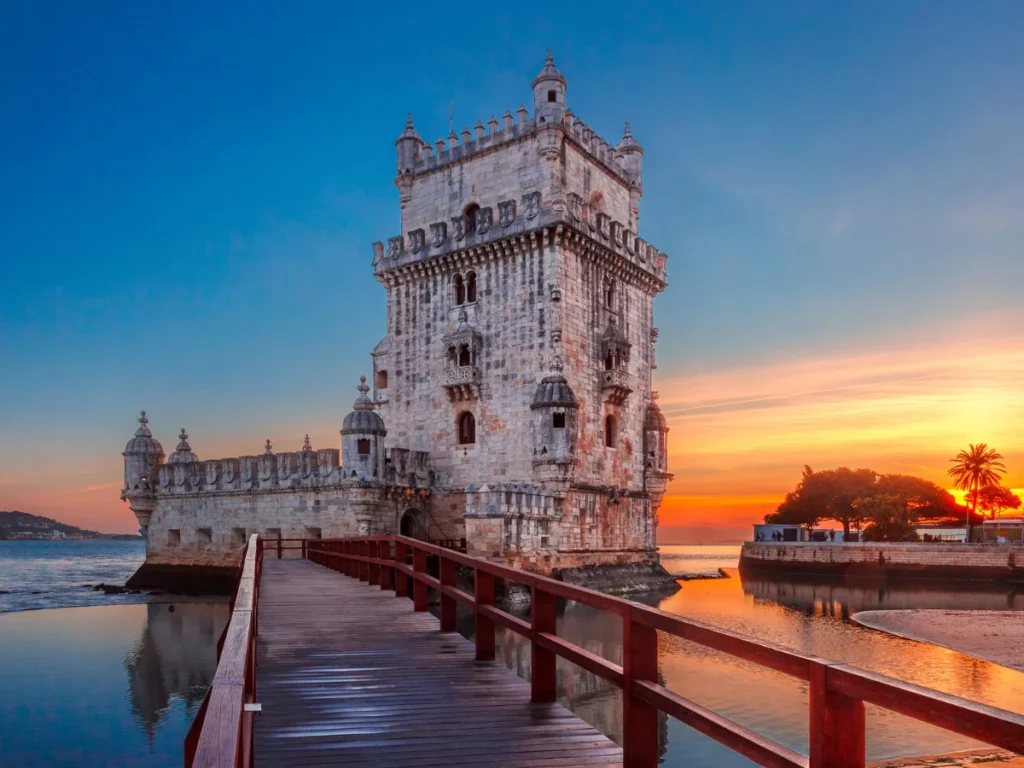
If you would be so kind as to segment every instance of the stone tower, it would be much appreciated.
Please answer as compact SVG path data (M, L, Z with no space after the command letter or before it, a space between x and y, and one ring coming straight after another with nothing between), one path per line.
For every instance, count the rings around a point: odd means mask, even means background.
M532 84L534 116L523 106L427 144L418 135L410 114L396 144L401 233L373 246L373 273L387 291L387 335L374 350L373 405L388 427L383 439L385 471L398 448L429 454L432 488L428 511L433 525L466 538L470 552L542 571L580 566L655 564L657 512L668 481L666 426L650 389L656 339L652 300L666 287L665 255L638 236L643 151L628 126L617 145L610 144L573 114L566 104L567 82L550 55Z

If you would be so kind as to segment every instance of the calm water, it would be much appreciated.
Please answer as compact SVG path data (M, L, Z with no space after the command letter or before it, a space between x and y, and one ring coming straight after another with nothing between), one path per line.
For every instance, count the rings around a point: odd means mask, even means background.
M107 596L83 585L101 583L123 585L145 559L145 543L141 540L123 541L0 541L0 613L33 609L133 603L145 602L146 597L138 595Z
M189 602L170 597L106 596L77 588L80 583L121 583L142 558L138 542L17 542L0 547L0 578L12 594L0 619L0 766L181 766L183 738L215 670L215 643L229 615L225 603ZM674 573L704 573L732 567L730 579L687 582L679 593L659 603L664 609L835 660L842 661L1024 713L1024 674L943 649L903 640L851 624L849 615L870 608L943 608L1022 609L1024 598L1002 589L949 592L914 589L871 590L740 578L735 569L739 547L663 547L664 564ZM799 681L663 635L661 676L668 687L799 751L806 751L807 690ZM976 746L967 740L873 708L868 711L868 752L871 759L950 751ZM566 664L560 668L561 699L580 715L614 738L621 739L620 696L599 680ZM615 620L570 602L560 617L559 634L621 664L621 631ZM664 766L738 766L750 764L676 722L664 721ZM502 658L526 678L529 674L529 646L516 636L499 637ZM104 603L101 607L29 610L54 605L79 605L81 600ZM46 573L59 583L47 584Z
M794 648L802 652L844 662L1024 714L1024 674L941 648L898 638L850 623L849 616L861 610L884 608L934 608L1016 610L1024 609L1024 597L1002 588L950 592L921 589L863 589L741 578L733 568L728 579L686 582L677 594L658 603L661 609ZM660 633L662 681L668 688L806 755L807 748L807 685L792 678ZM982 746L970 740L873 707L867 709L867 748L869 760L954 751ZM621 740L621 697L608 683L559 660L561 700L583 718L616 739ZM678 722L666 718L663 731L663 765L675 768L702 766L747 766L752 764ZM621 626L615 619L575 603L568 603L559 619L559 635L621 664ZM508 632L501 637L501 652L506 663L525 677L529 677L529 644ZM687 548L685 553L698 560L702 547Z

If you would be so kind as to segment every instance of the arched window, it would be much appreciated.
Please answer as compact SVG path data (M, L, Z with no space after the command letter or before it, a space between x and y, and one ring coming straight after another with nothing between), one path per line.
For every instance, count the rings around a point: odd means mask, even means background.
M476 232L476 216L480 206L475 203L470 203L464 210L466 232L467 236Z
M465 287L463 279L460 274L456 274L453 278L452 283L454 300L456 307L465 303Z
M614 366L614 361L613 357L610 353L605 357L604 364L605 370L609 371L613 370Z
M605 447L611 448L615 447L617 437L616 430L616 424L615 417L611 415L605 416L604 429L604 439Z
M469 412L464 412L459 415L457 424L458 430L458 443L461 445L475 444L475 418L473 414Z
M471 271L466 274L466 300L469 304L475 302L477 298L477 278L475 272Z
M459 346L458 359L458 366L467 366L472 365L472 357L468 344L463 344Z
M449 364L453 366L457 365L457 352L455 346L449 346L447 350L447 357Z

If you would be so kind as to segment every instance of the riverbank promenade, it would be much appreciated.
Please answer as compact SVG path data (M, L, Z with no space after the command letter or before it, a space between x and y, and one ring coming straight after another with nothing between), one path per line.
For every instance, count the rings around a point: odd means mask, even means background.
M865 765L866 702L1012 752L1024 752L1024 717L843 664L830 662L628 601L405 537L389 536L336 540L273 540L270 547L254 534L245 553L230 621L221 640L217 673L185 742L186 768L245 768L249 766L500 766L526 768L545 766L614 766L655 768L664 749L665 717L674 718L759 765L786 768L860 768ZM765 737L665 687L659 673L659 634L690 641L789 676L807 690L806 754ZM559 656L623 691L621 748L556 703ZM622 622L621 663L595 654L558 636L559 603L568 599L613 615ZM522 680L494 659L497 625L528 639L531 650L529 682ZM495 601L501 581L530 589L531 607L528 622L501 609ZM475 622L472 643L456 633L456 606L470 610ZM428 612L432 591L440 608L438 619Z

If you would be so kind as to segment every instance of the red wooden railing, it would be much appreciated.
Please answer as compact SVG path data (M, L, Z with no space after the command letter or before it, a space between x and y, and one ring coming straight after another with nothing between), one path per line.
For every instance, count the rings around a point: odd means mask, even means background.
M1024 752L1024 716L980 704L850 666L813 657L598 592L496 564L421 541L398 536L306 541L305 551L309 560L406 597L411 583L415 612L428 610L428 589L440 594L440 631L455 632L456 605L460 603L475 612L476 659L495 659L495 626L500 624L530 640L532 659L531 687L533 701L554 701L556 692L556 658L560 656L623 689L623 747L625 768L652 768L658 764L658 712L664 712L761 765L776 768L863 768L865 760L865 702L866 702L1013 752ZM658 630L793 676L809 683L809 757L798 754L662 686L658 681ZM623 623L623 662L621 666L558 637L556 630L556 601L560 597L620 616ZM533 596L529 623L494 606L496 578L529 587ZM458 566L474 571L473 595L455 586ZM427 574L428 555L439 558L439 579Z
M231 604L231 617L218 643L218 663L215 676L185 740L185 768L248 768L252 763L252 736L254 712L247 711L246 705L255 702L256 643L258 628L258 601L263 559L264 541L253 533L245 550L237 588Z

